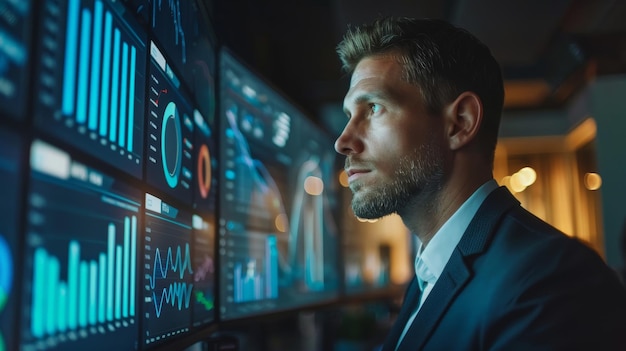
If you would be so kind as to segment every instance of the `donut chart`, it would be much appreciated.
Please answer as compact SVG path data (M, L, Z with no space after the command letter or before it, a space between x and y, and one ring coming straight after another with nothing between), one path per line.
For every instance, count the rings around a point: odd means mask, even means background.
M163 114L163 119L161 131L161 153L162 165L166 181L170 188L174 188L178 185L182 164L182 140L181 123L179 113L175 103L171 101L166 107Z
M212 175L211 172L211 161L209 149L204 143L200 148L198 154L197 169L198 187L202 198L205 199L208 197L211 186Z

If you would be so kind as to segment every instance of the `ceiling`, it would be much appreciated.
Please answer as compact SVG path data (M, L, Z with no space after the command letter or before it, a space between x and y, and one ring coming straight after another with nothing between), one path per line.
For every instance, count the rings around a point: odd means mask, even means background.
M347 77L342 74L334 49L348 25L368 22L381 15L440 18L467 29L488 45L503 68L506 94L505 110L557 109L562 106L590 80L599 75L626 73L626 1L620 0L413 0L299 0L206 0L216 26L218 39L232 50L315 118L324 105L341 103L347 84Z

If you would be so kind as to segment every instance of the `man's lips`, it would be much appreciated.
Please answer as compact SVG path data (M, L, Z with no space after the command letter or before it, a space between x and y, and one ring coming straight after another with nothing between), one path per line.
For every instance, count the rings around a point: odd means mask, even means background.
M367 169L351 168L350 168L345 170L345 171L348 176L348 181L349 183L354 181L365 174L370 172L371 171Z

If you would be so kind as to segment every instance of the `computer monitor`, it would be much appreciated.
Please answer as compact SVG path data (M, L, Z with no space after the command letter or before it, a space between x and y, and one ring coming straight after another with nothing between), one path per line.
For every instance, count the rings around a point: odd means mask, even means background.
M46 2L41 8L41 16L37 44L35 94L36 103L35 120L38 129L54 135L61 142L70 144L109 164L138 178L142 178L146 70L146 48L147 36L121 3L108 0L68 0L65 7Z
M41 140L34 140L30 148L30 176L27 200L25 251L23 266L21 343L23 349L89 350L94 345L106 345L108 349L136 349L141 305L137 306L138 296L137 283L142 276L138 269L142 198L139 190L92 167L76 161L71 154Z
M333 187L336 182L332 169L335 154L331 141L320 128L316 127L298 107L224 47L219 56L221 137L220 142L220 217L219 222L220 296L220 317L229 320L311 306L337 298L339 291L337 249L338 241L333 212L335 204Z
M215 252L218 180L215 73L217 60L214 35L201 1L95 0L44 0L40 2L10 0L0 5L0 108L0 144L0 288L0 350L161 350L202 340L216 320L216 263ZM153 16L151 11L146 18L132 11L134 6L148 6L163 24L173 5L172 20L184 22L185 52L161 23L156 29L148 25Z

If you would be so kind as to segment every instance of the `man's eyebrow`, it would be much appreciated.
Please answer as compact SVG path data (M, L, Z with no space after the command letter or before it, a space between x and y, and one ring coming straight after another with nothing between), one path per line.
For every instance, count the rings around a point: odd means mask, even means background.
M369 91L367 92L362 92L358 93L355 97L348 99L352 104L357 105L370 102L373 100L386 100L390 99L390 95L381 91ZM350 115L348 109L344 103L343 111L346 115Z
M389 99L389 95L385 93L378 91L374 92L364 92L360 93L353 98L352 102L356 104L360 104L374 100L384 100Z
M371 94L365 93L364 94L360 94L353 98L348 99L344 101L343 108L343 112L347 115L345 116L351 117L351 114L348 105L360 105L367 102L371 100ZM349 104L346 104L346 101L349 101Z

